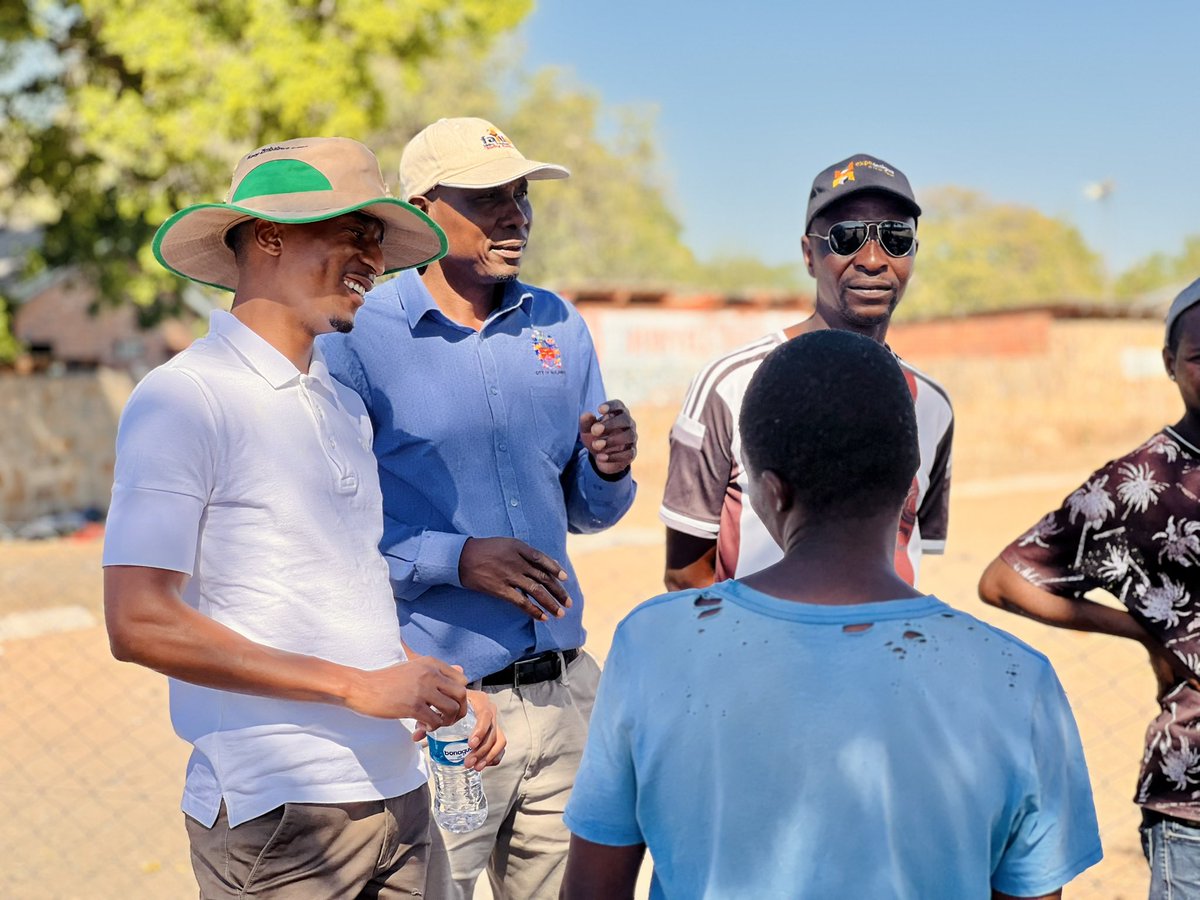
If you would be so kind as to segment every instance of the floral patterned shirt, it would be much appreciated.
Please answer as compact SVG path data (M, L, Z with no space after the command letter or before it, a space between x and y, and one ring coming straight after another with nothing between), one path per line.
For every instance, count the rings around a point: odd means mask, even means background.
M1178 656L1185 666L1200 676L1200 451L1168 427L1131 452L1096 471L1056 509L1002 551L1001 558L1019 574L1038 587L1060 596L1079 597L1093 589L1102 588L1120 600L1138 622ZM1190 820L1200 820L1200 692L1183 683L1161 700L1162 712L1149 728L1135 801L1141 805Z

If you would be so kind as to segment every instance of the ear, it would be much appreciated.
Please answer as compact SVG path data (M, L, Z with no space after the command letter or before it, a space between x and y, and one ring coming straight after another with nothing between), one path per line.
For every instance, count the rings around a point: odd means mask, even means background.
M268 255L277 257L281 255L283 239L283 228L280 224L261 219L255 219L253 229L253 245Z
M1162 350L1162 357L1166 371L1170 380L1174 381L1176 380L1174 372L1175 360L1175 356L1168 346L1164 346Z
M787 482L775 471L767 469L762 472L759 477L761 493L767 504L769 510L779 514L785 514L791 510L794 504L794 495L791 485Z
M801 237L801 247L804 260L808 274L815 279L814 260L814 252L810 238L807 234Z
M417 195L408 200L409 204L428 214L431 205L431 201L428 197L421 195Z

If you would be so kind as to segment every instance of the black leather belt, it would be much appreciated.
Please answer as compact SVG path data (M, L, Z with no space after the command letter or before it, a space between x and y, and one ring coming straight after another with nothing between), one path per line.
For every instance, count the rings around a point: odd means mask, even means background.
M580 651L576 649L561 651L548 651L534 657L519 660L503 669L482 678L480 683L485 686L517 686L543 682L557 679L561 676L563 664L569 664L578 657Z
M1161 822L1172 822L1193 829L1200 829L1200 821L1188 819L1164 813L1157 810L1142 807L1142 821L1144 826L1151 827Z

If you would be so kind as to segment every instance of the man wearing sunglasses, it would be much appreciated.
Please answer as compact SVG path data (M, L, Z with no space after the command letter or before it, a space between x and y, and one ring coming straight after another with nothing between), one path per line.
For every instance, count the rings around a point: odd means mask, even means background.
M671 433L668 473L660 517L667 526L665 584L670 591L707 586L717 581L748 575L778 561L783 553L747 501L748 475L740 457L741 440L736 426L744 392L761 361L778 345L801 334L826 328L858 332L884 345L892 313L900 301L912 273L918 246L915 227L921 212L905 174L876 156L857 154L832 165L816 176L810 190L801 247L808 272L816 281L815 311L809 318L730 352L705 366L693 380ZM921 461L901 513L895 553L896 572L910 584L915 584L922 554L943 552L948 520L949 483L953 414L946 392L927 376L901 361L917 412Z

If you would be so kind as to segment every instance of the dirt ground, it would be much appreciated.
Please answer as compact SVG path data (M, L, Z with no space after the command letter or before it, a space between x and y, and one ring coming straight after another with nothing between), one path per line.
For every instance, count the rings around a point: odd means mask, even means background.
M168 898L195 896L178 802L187 750L169 727L165 678L110 659L101 623L99 541L0 544L0 848L0 896L8 898ZM1147 436L1132 432L1110 445L1067 449L1038 472L974 473L964 466L955 469L948 555L925 562L921 587L949 602L1011 631L1051 656L1068 693L1081 727L1101 822L1106 859L1067 888L1067 896L1115 899L1145 897L1147 879L1136 833L1137 812L1131 801L1144 728L1154 713L1152 678L1139 649L1114 639L1055 631L984 609L973 591L980 571L1005 543L1057 502L1095 466ZM570 551L585 587L589 649L603 659L616 624L635 604L661 591L662 529L657 517L665 458L665 437L674 410L649 410L639 415L643 451L637 467L640 496L623 523L603 534L572 539Z

